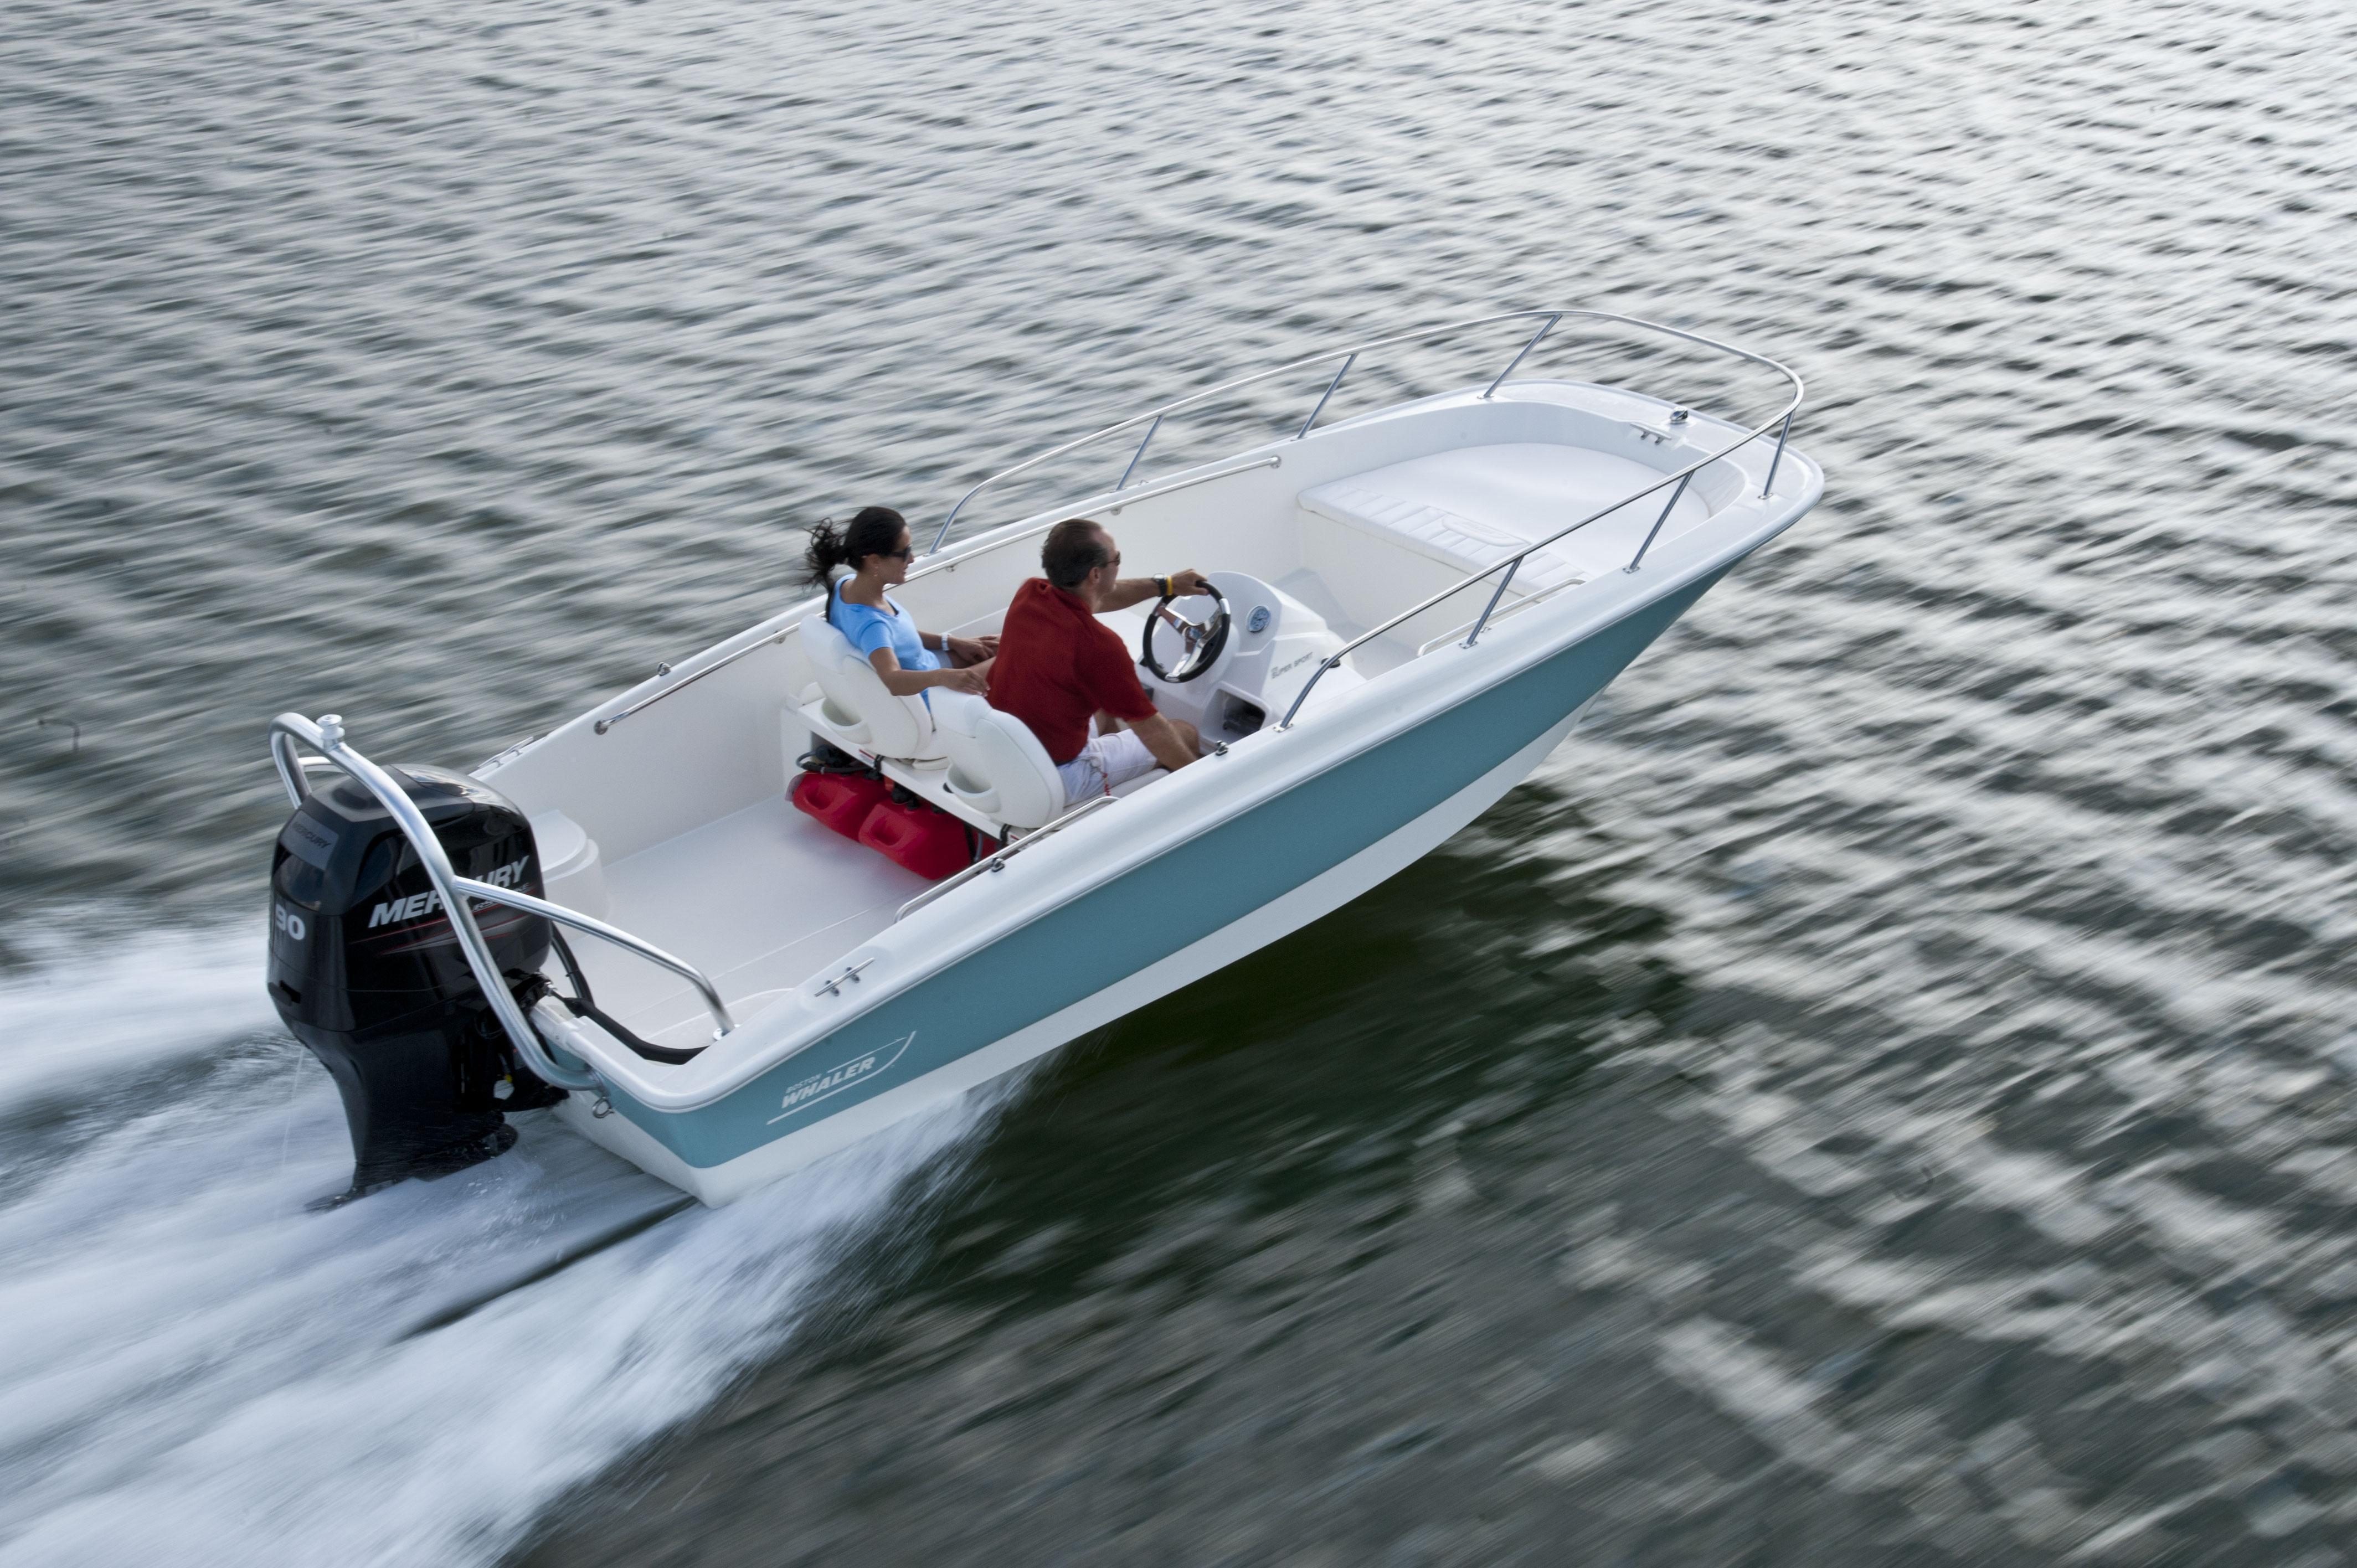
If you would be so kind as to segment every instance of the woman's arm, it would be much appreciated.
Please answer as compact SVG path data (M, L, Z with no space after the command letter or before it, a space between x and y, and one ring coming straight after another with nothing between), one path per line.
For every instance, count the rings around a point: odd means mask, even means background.
M994 634L976 639L945 635L939 645L944 658L950 664L962 667L984 663L995 659L999 639Z
M942 654L947 662L954 666L968 666L986 661L996 656L998 639L996 634L988 634L977 639L920 630L918 634L922 647Z
M981 694L987 692L986 668L943 669L925 671L904 671L892 650L885 647L867 656L889 693L899 696L912 696L931 686Z

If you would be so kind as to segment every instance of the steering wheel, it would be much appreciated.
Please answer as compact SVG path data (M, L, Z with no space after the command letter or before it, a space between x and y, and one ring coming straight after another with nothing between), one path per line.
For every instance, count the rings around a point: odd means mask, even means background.
M1231 609L1222 593L1206 578L1201 595L1165 595L1150 612L1141 639L1140 660L1157 678L1173 684L1194 680L1211 668L1223 650L1231 624ZM1157 623L1170 627L1179 639L1181 647L1176 664L1167 670L1157 654L1155 632ZM1212 603L1209 614L1200 620L1192 619L1173 607L1176 597L1209 597Z

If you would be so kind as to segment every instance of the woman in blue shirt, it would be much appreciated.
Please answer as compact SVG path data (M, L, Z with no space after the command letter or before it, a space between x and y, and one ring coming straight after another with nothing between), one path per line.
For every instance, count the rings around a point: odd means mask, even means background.
M813 529L805 561L815 582L831 585L826 617L872 664L889 692L910 697L935 686L983 695L987 690L989 667L996 650L997 638L967 639L921 631L885 590L905 582L914 553L905 518L892 508L864 507L839 529L830 519ZM851 574L835 582L836 569L847 565Z

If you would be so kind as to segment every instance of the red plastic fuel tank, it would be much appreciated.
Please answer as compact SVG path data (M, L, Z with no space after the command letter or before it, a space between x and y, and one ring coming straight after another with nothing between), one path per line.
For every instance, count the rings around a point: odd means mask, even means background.
M797 776L790 795L795 807L837 832L859 840L862 827L870 812L889 798L890 787L884 779L867 775L803 772Z
M974 859L964 824L942 812L920 804L906 804L887 799L873 807L857 832L858 841L876 849L902 866L928 879L938 880L965 868Z

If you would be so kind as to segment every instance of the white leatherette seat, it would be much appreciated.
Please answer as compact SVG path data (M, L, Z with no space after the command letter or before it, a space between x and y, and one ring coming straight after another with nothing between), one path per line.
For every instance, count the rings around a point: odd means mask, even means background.
M964 809L1005 826L1028 830L1041 827L1062 812L1066 805L1061 779L1041 744L1023 722L971 694L942 692L935 693L937 731L949 760L944 789Z
M936 760L942 755L932 713L923 696L900 697L890 693L874 667L823 614L813 614L802 623L800 636L820 688L820 696L801 704L802 714L814 731L845 749L864 752L877 757L909 761ZM935 690L931 694L936 701L948 693Z

